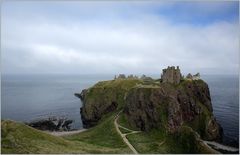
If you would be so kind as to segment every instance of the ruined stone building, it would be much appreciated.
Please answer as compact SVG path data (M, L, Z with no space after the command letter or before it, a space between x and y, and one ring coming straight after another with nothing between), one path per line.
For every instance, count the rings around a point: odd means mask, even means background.
M200 78L200 73L198 73L194 75L192 75L189 73L186 77L186 79L191 80L199 80Z
M126 78L125 74L119 74L118 79L125 79Z
M161 75L162 82L167 82L177 84L179 84L182 76L181 77L181 73L179 67L180 66L177 66L176 70L174 66L170 67L169 68L169 65L167 69L163 69L163 71Z
M198 74L193 75L193 80L199 80L200 78L200 73L196 73Z
M119 74L118 76L116 75L114 76L114 80L121 79L138 79L138 76L131 74L127 76L124 74Z
M185 77L188 79L192 79L193 77L191 73L190 73Z

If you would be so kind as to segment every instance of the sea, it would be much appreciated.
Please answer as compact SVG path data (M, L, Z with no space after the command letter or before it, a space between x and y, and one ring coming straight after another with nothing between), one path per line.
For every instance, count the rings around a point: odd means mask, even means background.
M82 102L73 93L80 93L82 90L90 87L99 81L108 80L113 79L114 75L74 75L52 74L50 75L37 74L33 75L1 75L1 119L9 119L24 122L30 122L36 120L53 116L65 117L74 121L72 125L72 129L82 129L82 123L80 113L80 107L82 106ZM202 75L202 79L208 83L210 91L212 102L214 115L223 128L224 133L223 142L225 144L238 147L239 139L239 79L238 75ZM150 75L157 78L158 75Z

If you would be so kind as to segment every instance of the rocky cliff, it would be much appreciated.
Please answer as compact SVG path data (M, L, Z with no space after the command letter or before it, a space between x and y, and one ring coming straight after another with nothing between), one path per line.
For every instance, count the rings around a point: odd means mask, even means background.
M137 83L140 83L140 80L134 79L130 79L126 80L122 79L118 79L118 80L107 81L99 82L91 88L83 90L80 94L74 94L82 100L83 104L82 108L80 110L82 120L84 128L88 128L93 126L97 124L104 114L115 111L124 107L125 105L125 99L126 95L130 88L134 87Z
M132 89L128 94L126 98L126 105L124 109L124 113L128 119L129 123L142 130L147 131L151 130L153 128L165 128L168 132L173 133L181 126L185 125L191 127L200 134L202 138L209 140L221 140L221 129L219 125L216 121L212 113L212 108L210 95L209 91L208 86L203 80L199 80L197 81L185 81L178 85L174 85L166 83L162 84L158 87L136 87Z
M83 90L81 94L75 94L80 97L83 102L83 106L81 109L81 116L85 128L91 127L97 124L98 122L105 114L122 109L125 116L130 126L147 132L154 128L155 129L164 129L169 133L175 133L182 126L188 126L200 134L201 138L208 140L221 140L222 129L214 117L212 111L212 107L210 94L208 86L203 80L182 80L179 84L163 83L154 80L146 84L144 81L137 79L116 79L116 80L100 82L94 86L86 90Z

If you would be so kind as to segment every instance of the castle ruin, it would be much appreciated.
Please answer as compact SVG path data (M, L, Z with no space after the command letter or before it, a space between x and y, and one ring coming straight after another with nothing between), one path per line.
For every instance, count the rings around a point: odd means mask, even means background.
M191 80L199 80L200 78L200 73L198 73L194 75L192 75L189 73L186 77L186 79Z
M167 69L163 69L163 71L161 75L162 82L168 82L170 83L179 84L182 76L180 71L179 66L177 66L176 70L174 66L170 67L169 68L169 65Z

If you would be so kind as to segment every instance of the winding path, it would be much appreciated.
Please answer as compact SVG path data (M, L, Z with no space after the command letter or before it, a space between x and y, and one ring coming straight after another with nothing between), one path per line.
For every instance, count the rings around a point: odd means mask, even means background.
M136 150L128 140L126 137L126 135L133 134L135 134L140 132L142 131L135 131L124 127L120 125L119 125L117 121L118 121L119 115L121 112L121 110L115 117L114 124L117 131L121 136L123 140L128 146L132 151L134 154L138 154L137 150ZM130 131L130 133L126 133L124 134L120 131L119 127L124 129Z

